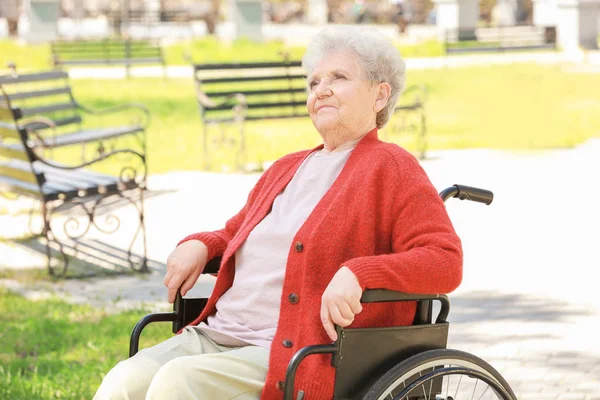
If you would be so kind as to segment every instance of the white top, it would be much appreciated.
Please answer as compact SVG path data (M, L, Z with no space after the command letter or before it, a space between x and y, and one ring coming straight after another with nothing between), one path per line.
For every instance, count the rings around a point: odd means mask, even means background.
M197 326L217 343L228 346L254 345L269 348L277 329L282 290L287 260L296 234L318 203L338 177L358 141L345 144L330 152L325 149L314 152L306 158L284 191L278 195L274 201L271 212L251 231L247 239L235 254L236 266L233 286L216 302L216 313L208 317L207 323L202 323Z

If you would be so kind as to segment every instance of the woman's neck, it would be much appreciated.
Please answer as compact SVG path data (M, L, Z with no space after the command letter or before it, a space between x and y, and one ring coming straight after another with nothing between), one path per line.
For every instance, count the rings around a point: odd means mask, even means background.
M323 152L332 152L341 151L353 147L365 136L373 130L370 129L360 134L344 135L323 135L323 141L324 145Z

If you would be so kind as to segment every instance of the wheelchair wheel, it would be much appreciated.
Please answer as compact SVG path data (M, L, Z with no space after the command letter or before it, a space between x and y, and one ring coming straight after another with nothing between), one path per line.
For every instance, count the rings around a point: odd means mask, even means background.
M422 400L426 400L489 399L516 400L516 396L508 384L496 370L485 361L471 354L457 350L442 349L426 351L409 358L398 364L377 380L364 397L363 400Z

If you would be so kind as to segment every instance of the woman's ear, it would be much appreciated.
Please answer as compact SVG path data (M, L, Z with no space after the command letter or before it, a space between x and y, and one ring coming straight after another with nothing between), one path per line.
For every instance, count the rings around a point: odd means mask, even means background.
M383 82L378 84L376 89L377 91L377 96L375 100L374 107L374 111L377 113L381 111L387 104L391 93L391 87L388 82Z

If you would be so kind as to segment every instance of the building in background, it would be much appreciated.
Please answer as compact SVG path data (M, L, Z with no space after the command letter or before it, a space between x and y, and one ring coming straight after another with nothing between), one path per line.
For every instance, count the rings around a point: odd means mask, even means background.
M13 36L17 34L18 22L20 11L20 4L21 0L0 0L0 18L4 19L6 20L7 32L8 35Z

